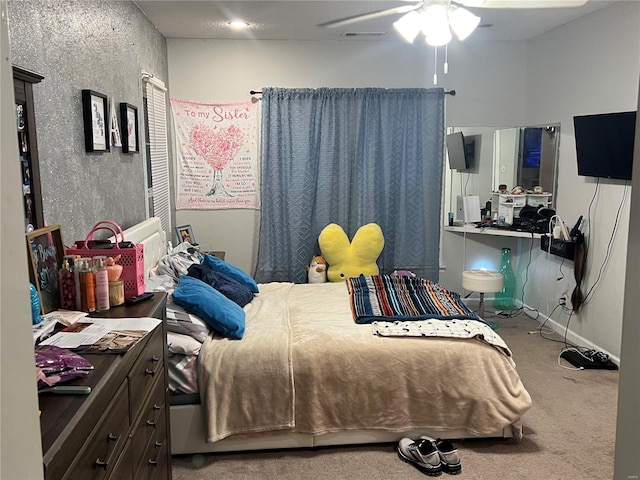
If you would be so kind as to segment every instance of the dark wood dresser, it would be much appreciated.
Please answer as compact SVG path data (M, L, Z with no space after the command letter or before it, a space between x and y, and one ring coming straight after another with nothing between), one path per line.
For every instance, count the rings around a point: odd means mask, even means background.
M39 394L41 429L45 480L90 480L97 479L126 480L171 480L171 461L170 434L165 311L166 293L155 293L153 298L133 306L120 306L92 316L101 317L154 317L164 321L124 354L84 354L95 368L88 376L69 384L90 386L92 390L89 395Z

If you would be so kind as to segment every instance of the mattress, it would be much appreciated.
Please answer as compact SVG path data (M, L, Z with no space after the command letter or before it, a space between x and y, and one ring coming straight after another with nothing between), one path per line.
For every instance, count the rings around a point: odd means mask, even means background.
M376 325L355 323L352 313L346 283L306 284L270 283L259 285L260 292L246 308L246 330L243 340L234 340L213 336L204 341L198 360L198 373L202 403L205 409L207 441L213 442L238 434L282 431L317 434L369 429L393 432L416 429L442 432L462 431L471 436L480 436L500 430L519 420L531 406L531 399L516 371L516 365L507 348L498 348L478 334L469 338L437 336L385 336L376 333Z

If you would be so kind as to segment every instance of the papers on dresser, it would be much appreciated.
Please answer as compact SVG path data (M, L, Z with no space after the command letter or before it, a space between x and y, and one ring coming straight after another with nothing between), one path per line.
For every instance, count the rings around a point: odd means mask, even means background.
M85 312L70 311L60 309L42 316L42 321L32 327L33 331L33 337L34 345L40 340L53 332L58 324L61 324L67 326L72 325L82 318L86 317L89 314Z
M67 328L42 341L40 345L52 345L73 350L81 350L85 352L97 353L101 352L108 353L118 353L126 351L149 332L162 322L158 319L149 317L133 318L115 318L107 319L86 317Z

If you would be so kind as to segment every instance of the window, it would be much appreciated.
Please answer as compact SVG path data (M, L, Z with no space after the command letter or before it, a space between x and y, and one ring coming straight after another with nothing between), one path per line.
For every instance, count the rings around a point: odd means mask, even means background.
M167 125L166 88L163 82L147 73L143 73L144 89L143 93L144 101L145 139L147 164L147 191L149 216L155 216L160 218L163 229L167 233L167 238L171 238L172 230L170 195L168 146Z

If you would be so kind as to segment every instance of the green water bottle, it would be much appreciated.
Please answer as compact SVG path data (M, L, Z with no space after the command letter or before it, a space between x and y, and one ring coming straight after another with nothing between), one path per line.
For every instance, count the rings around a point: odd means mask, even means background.
M494 306L496 310L507 311L514 309L515 305L515 296L516 280L514 272L511 265L511 248L502 248L500 271L504 278L504 284L503 289L495 294Z

